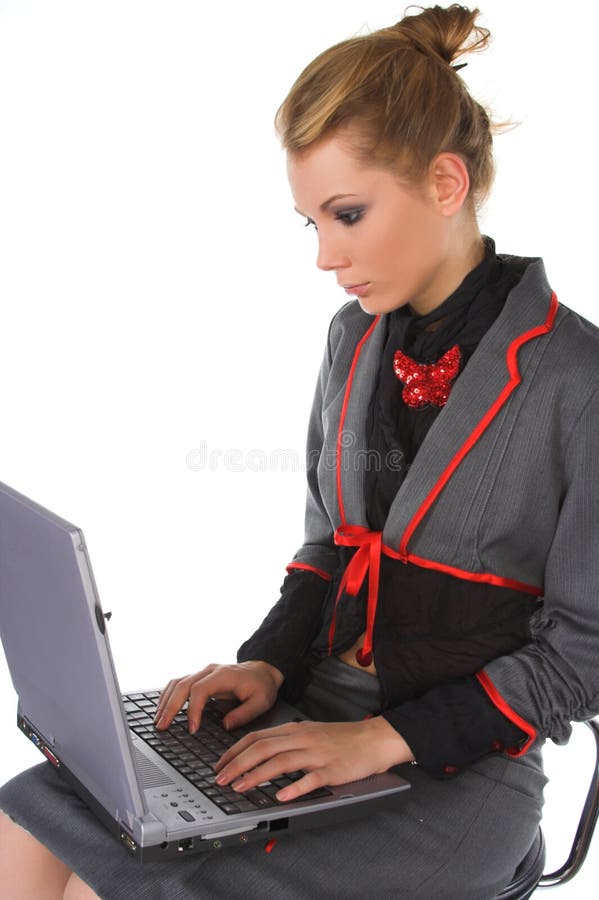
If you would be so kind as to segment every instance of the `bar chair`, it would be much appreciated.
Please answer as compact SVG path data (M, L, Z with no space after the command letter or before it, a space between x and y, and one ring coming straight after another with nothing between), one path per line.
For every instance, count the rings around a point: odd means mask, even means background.
M546 850L544 837L540 827L532 846L518 867L510 884L497 895L497 900L528 900L536 889L561 885L575 877L585 860L599 815L599 719L592 719L584 722L592 731L595 741L595 755L594 768L584 805L568 859L560 868L553 872L544 874Z

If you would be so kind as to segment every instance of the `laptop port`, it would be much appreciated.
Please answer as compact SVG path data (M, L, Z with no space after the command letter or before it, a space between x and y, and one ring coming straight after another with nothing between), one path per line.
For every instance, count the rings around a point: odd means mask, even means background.
M183 852L192 849L193 845L193 839L191 838L179 840L178 845L178 852Z
M127 832L121 830L120 835L121 839L125 845L131 852L135 852L137 848L136 842L133 839Z
M60 760L45 746L41 746L42 751L49 761L56 767L60 767Z

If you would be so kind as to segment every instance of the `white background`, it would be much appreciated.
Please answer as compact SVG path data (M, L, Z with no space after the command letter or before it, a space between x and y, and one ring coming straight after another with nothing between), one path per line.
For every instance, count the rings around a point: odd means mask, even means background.
M0 444L0 479L84 529L103 606L113 612L109 635L123 691L158 686L213 661L227 661L276 600L289 561L303 540L305 429L330 317L348 299L335 284L335 274L316 269L317 236L295 212L272 117L301 70L317 53L344 38L398 21L408 4L359 0L206 4L202 2L0 0L0 254L2 430ZM495 117L521 119L521 127L494 139L498 178L480 221L481 231L495 238L498 252L543 257L548 277L561 302L598 322L594 264L598 191L595 167L597 5L580 1L572 21L557 3L486 0L478 23L491 29L493 44L460 71L477 100L490 105ZM559 864L590 763L587 729L565 748L548 747L547 834L551 863ZM16 696L0 653L0 714L3 742L0 783L42 758L15 728ZM558 893L562 898L590 896L599 873L599 837L580 877ZM218 455L202 469L190 464L199 448ZM233 466L222 454L237 450Z

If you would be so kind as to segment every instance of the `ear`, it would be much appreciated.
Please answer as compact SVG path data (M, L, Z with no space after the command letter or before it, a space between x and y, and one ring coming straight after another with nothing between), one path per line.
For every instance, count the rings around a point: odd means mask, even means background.
M447 216L455 215L462 207L467 197L470 185L467 168L463 160L458 154L447 152L442 152L433 159L429 172L429 187L433 200L441 214Z

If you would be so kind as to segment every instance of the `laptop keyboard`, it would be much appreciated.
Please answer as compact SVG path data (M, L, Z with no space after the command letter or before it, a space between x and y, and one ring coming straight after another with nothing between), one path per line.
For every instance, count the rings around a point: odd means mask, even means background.
M122 694L122 698L130 729L157 753L171 764L177 771L228 815L288 805L276 799L275 794L282 788L303 776L304 771L298 771L281 776L244 793L236 792L229 786L219 786L215 781L214 766L224 751L252 729L244 728L227 731L222 724L224 713L216 701L211 698L204 708L200 729L193 735L189 733L187 725L187 702L167 730L156 730L153 724L160 691L150 691L145 693ZM296 802L333 795L327 788L319 788L303 795Z

